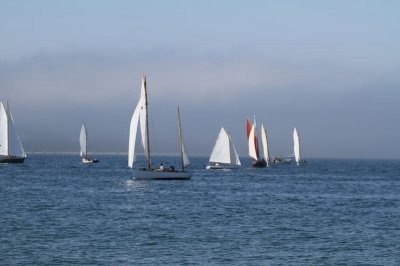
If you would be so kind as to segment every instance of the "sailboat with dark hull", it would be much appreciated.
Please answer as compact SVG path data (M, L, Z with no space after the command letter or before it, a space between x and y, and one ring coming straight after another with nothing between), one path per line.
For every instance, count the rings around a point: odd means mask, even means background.
M0 102L0 163L23 163L26 157L27 157L15 128L14 122L8 102L7 101L7 106L3 106L3 102Z
M254 116L254 121L253 125L247 118L246 122L247 134L249 151L249 155L254 161L252 162L252 166L256 168L263 168L267 166L267 161L265 160L269 160L269 156L268 147L266 144L267 142L263 140L263 143L265 143L263 147L264 155L268 154L268 157L262 158L259 153L259 145L257 133L255 117ZM262 136L266 138L266 135L264 131L262 135Z
M183 139L180 117L180 111L178 106L178 128L179 144L181 163L181 169L179 170L170 167L166 168L162 167L158 168L153 167L151 158L150 149L148 118L148 106L147 85L146 78L145 76L142 77L141 96L131 119L129 141L128 161L128 165L132 170L135 179L169 180L181 180L190 179L193 173L185 168L190 165L190 162L184 146ZM140 123L140 128L142 144L147 160L147 168L133 168L136 157L136 153L135 149L137 133L139 125Z

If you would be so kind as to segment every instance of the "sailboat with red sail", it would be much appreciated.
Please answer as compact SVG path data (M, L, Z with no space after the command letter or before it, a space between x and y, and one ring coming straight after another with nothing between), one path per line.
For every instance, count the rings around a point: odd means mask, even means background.
M253 160L252 165L253 167L262 168L267 166L267 161L265 160L270 158L261 158L259 152L259 148L256 123L255 115L253 124L252 124L247 117L246 121L247 135L249 150L249 155ZM264 150L269 148L267 147L262 147L264 148ZM264 155L269 153L264 151Z

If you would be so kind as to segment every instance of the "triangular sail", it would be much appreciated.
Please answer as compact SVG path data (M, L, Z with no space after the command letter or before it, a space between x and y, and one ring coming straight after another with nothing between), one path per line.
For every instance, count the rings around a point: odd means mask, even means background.
M252 123L248 120L250 119L246 118L246 129L247 137L248 139L252 128Z
M178 123L179 139L179 143L182 160L182 166L183 164L182 170L186 167L187 167L191 164L188 156L186 151L183 139L182 129L181 125L180 116L180 111L178 106Z
M300 146L300 138L299 134L297 130L297 128L294 128L293 136L294 144L294 154L296 163L299 164L301 159Z
M269 154L269 148L267 134L265 129L262 123L261 128L261 136L263 147L263 155L265 160L267 164L268 167L269 165L269 159L270 161Z
M87 135L85 123L84 122L81 128L80 135L80 149L81 147L80 155L81 157L86 158L87 156Z
M143 76L142 80L141 95L137 105L131 119L130 128L129 142L128 157L128 166L132 168L133 164L136 160L136 154L135 150L137 133L137 129L139 125L140 120L142 145L145 152L147 151L146 146L147 145L146 122L145 93L145 79Z
M227 133L223 127L222 127L219 133L218 137L214 146L209 160L210 162L221 163L231 164L233 162L231 161L230 148L229 137Z
M249 152L249 156L254 159L257 160L258 160L258 155L256 151L255 138L255 126L253 125L250 132L248 140Z
M230 158L231 164L236 165L241 165L241 163L238 156L236 149L234 145L231 137L229 133L228 132L229 142Z
M12 115L8 105L6 109L1 102L0 121L1 130L0 137L0 155L13 156L22 157L26 157L26 154L23 148L19 137L17 133Z
M258 160L259 156L259 149L257 132L256 125L256 120L254 115L254 122L252 126L251 121L250 123L249 119L246 119L247 124L246 122L247 135L249 147L249 156L255 159L256 160Z
M7 113L5 108L2 102L0 102L0 155L6 156L10 155L8 153L8 145L9 147L8 140L8 122Z

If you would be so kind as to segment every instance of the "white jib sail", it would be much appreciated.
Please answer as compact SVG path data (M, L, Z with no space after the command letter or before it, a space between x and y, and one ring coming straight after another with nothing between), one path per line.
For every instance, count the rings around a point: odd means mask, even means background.
M294 154L296 163L299 164L299 163L301 159L300 146L300 137L298 132L297 129L298 128L294 128L293 136L294 144Z
M5 108L2 102L0 102L0 155L4 155L5 156L9 155L8 152L8 122L7 113Z
M248 140L249 152L249 156L254 159L257 160L258 160L255 144L255 126L254 123L250 132Z
M80 156L86 158L87 156L87 136L85 124L84 122L81 128L80 135L79 141L80 139L80 147L81 151L80 152Z
M184 143L182 141L182 147L183 157L183 161L184 167L188 167L191 164L187 153L185 149Z
M182 153L183 167L187 167L191 164L187 153L185 147L183 139L182 129L181 125L180 116L179 106L178 109L178 124L179 138L181 153Z
M232 163L231 159L230 148L229 137L227 133L223 127L222 127L219 133L218 137L214 146L209 160L210 162L221 163L231 164Z
M267 134L265 129L262 123L261 128L261 136L263 147L263 154L264 158L267 163L268 166L269 164L269 159L270 161L269 154L269 148Z
M241 165L241 163L238 156L236 149L234 145L231 137L229 133L228 132L229 142L230 156L231 164L236 165Z

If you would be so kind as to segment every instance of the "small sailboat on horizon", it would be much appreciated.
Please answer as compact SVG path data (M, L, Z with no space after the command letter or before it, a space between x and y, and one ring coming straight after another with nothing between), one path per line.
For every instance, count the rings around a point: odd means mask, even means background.
M132 116L130 127L128 161L128 165L132 170L135 179L174 180L181 180L190 179L193 173L185 168L190 165L190 162L184 146L180 117L180 111L178 106L178 125L179 145L181 161L181 171L171 167L165 169L162 164L159 168L153 168L150 151L149 129L148 122L148 107L147 86L146 77L142 76L141 95L138 103ZM140 123L140 129L142 141L142 145L147 159L147 167L145 168L134 169L133 167L136 157L135 147L136 143L137 131Z
M300 135L296 127L295 127L293 132L294 150L294 156L296 164L298 165L302 162L304 162L305 161L301 161L301 157L300 142Z
M88 155L88 151L87 144L88 140L87 139L87 130L85 122L83 122L80 133L80 147L81 149L80 154L82 163L88 164L91 163L98 163L99 161L98 159L92 158Z
M212 151L209 161L210 163L214 163L214 165L208 165L205 169L227 169L238 168L241 164L237 152L230 135L222 126L218 136L218 137Z
M11 110L8 101L6 106L4 106L3 102L0 102L0 163L23 163L27 156L23 148L19 137L16 131L13 118L11 114Z

